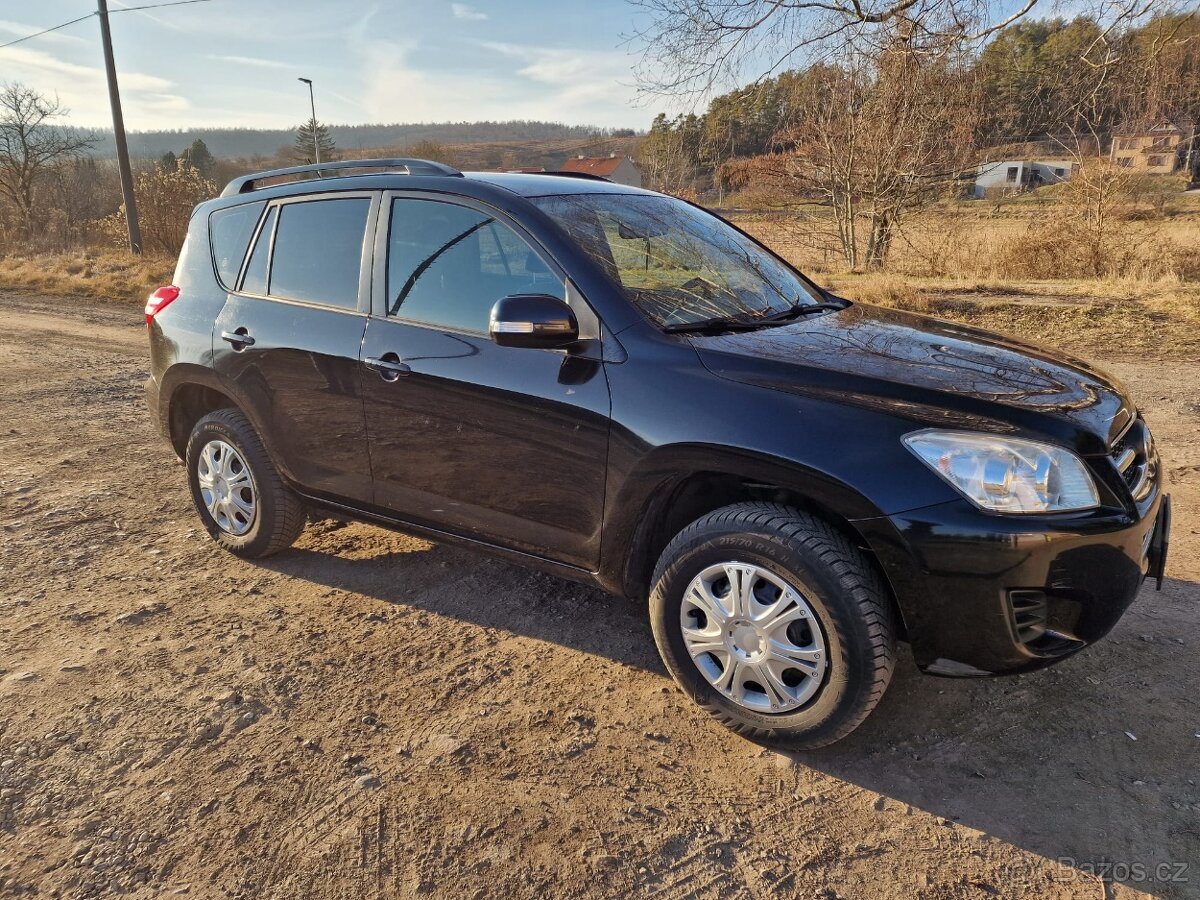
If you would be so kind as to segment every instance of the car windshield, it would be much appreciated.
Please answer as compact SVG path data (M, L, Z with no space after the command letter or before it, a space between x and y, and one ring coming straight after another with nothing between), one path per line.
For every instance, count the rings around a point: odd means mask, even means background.
M823 302L820 292L771 254L715 216L689 204L666 196L626 194L584 194L537 197L532 201L560 225L606 271L644 315L661 327L684 326L716 319L757 319L787 310L797 304L806 305Z

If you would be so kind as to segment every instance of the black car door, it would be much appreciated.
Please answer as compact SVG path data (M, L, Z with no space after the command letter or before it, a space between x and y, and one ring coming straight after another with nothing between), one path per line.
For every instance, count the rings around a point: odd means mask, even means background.
M373 305L363 344L365 406L377 505L411 521L583 567L598 564L610 411L608 384L602 362L559 351L496 346L487 335L491 308L500 297L523 292L567 296L565 277L516 225L491 208L459 198L452 202L401 193L385 195L377 229ZM578 296L571 298L581 322L597 320Z
M214 331L214 365L262 435L285 476L307 493L369 504L372 490L361 390L359 355L370 299L370 238L379 206L379 192L348 192L290 198L268 204L235 292L230 292Z

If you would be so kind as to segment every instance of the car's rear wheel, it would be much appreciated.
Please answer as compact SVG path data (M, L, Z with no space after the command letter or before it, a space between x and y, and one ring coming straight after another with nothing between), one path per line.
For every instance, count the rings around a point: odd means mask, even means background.
M652 627L665 664L685 692L726 726L758 742L809 750L839 740L859 725L881 699L895 663L895 621L887 591L873 565L842 533L821 519L797 509L766 503L743 503L717 510L692 523L670 542L656 568L650 602Z
M306 518L305 508L299 498L285 486L255 431L243 414L235 409L222 409L204 416L193 429L186 450L185 463L194 504L204 526L214 540L232 553L249 558L259 558L271 555L291 546L303 529Z

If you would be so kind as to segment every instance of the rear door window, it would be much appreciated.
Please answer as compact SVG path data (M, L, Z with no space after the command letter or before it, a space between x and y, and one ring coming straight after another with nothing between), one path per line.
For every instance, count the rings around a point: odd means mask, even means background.
M487 212L475 208L437 201L401 198L393 200L390 219L386 287L388 316L460 331L487 333L491 308L502 297L522 293L542 293L564 298L564 283L520 235Z
M357 309L364 239L371 201L366 196L297 202L281 204L271 261L268 293L275 297L320 303L348 309Z
M219 281L229 290L233 289L255 227L265 205L265 200L226 208L215 211L209 216L209 229L213 258Z

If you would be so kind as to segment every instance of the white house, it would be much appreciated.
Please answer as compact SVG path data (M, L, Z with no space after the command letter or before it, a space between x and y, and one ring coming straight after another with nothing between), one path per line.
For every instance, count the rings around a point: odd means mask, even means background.
M1015 193L1036 188L1042 185L1058 183L1069 179L1076 165L1073 161L1060 159L1043 159L1039 160L1005 160L986 163L979 166L974 186L974 196L981 199L990 193Z

